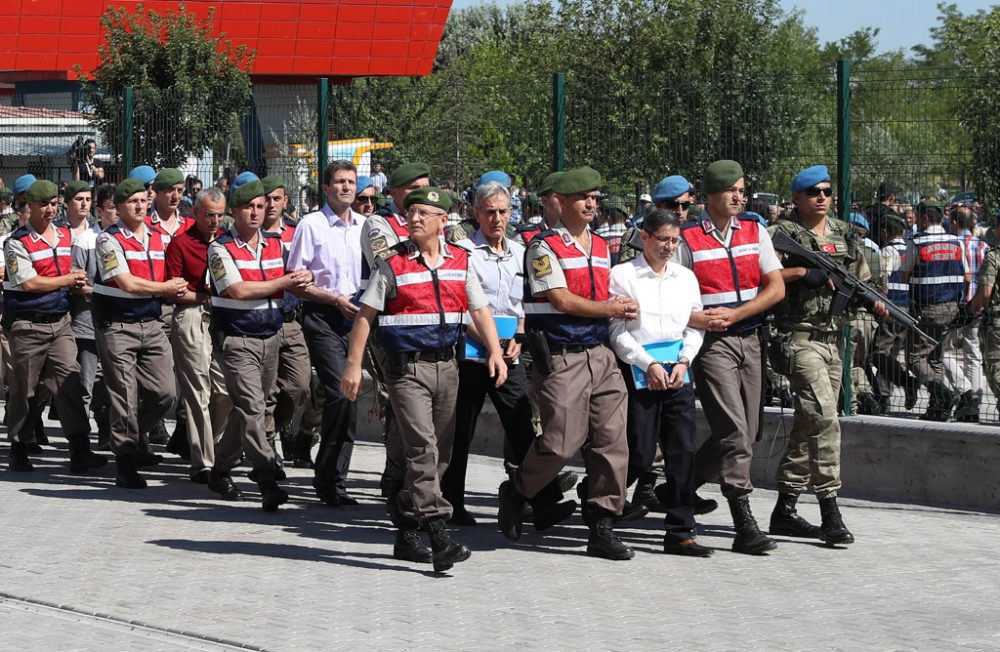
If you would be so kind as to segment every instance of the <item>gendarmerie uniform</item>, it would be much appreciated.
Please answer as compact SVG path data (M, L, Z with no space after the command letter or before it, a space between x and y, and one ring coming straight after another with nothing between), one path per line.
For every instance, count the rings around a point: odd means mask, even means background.
M37 390L41 381L53 396L63 430L70 444L71 470L79 473L103 465L107 461L91 453L89 446L89 421L84 408L77 352L69 315L69 288L65 287L47 292L31 292L21 286L37 276L58 277L71 273L71 236L68 229L52 226L40 234L30 221L25 226L16 228L4 244L5 267L3 328L10 345L13 372L8 380L7 423L11 439L11 470L30 471L32 467L27 457L27 445L35 441L32 415L37 413ZM27 189L26 196L30 203L47 203L57 196L58 187L49 181L37 180Z

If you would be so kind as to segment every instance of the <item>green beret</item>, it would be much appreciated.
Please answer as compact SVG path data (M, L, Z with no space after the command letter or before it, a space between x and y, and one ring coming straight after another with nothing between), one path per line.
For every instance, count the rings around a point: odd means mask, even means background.
M553 182L552 191L562 195L571 195L596 190L602 186L603 182L602 178L599 172L589 167L582 167L569 170L564 172Z
M563 173L561 172L553 172L545 177L537 189L537 194L541 196L546 194L552 192L554 183L560 178Z
M7 187L2 187L0 190L0 200L7 201L11 201L13 197L13 193L11 189Z
M164 191L169 189L176 185L184 183L184 177L182 172L175 168L165 168L158 173L152 182L152 188L157 191Z
M142 181L134 178L127 178L116 186L113 200L115 205L123 204L133 195L140 192L145 193L146 189Z
M894 224L898 227L906 229L907 224L906 220L902 217L898 215L894 214L885 214L882 219L888 224Z
M448 212L453 204L449 192L435 187L428 186L411 191L404 200L404 207L408 209L411 205L415 204L430 205L441 209Z
M64 200L69 201L78 193L91 190L90 182L82 181L70 181L67 185L63 194Z
M711 163L706 169L703 177L702 188L703 194L713 194L725 191L732 187L737 181L744 177L744 173L742 167L736 161L728 160L721 160Z
M537 193L529 193L527 197L527 203L532 206L539 207L543 206Z
M448 191L448 194L451 201L452 206L456 206L464 202L464 200L458 192L454 191Z
M389 184L391 188L398 188L407 184L417 179L430 176L431 171L429 166L424 163L417 162L402 165L396 168L389 177Z
M270 175L260 180L264 190L264 194L268 195L278 188L285 188L285 183L283 177L276 175Z
M932 199L928 200L923 200L917 204L917 211L922 212L932 208L939 211L943 211L943 205L939 201Z
M628 209L624 200L616 195L602 201L601 204L602 208L609 210L617 210L627 215L628 213Z
M27 190L25 194L26 199L30 202L45 203L50 201L58 196L59 192L58 186L54 183L47 180L41 179L35 181Z
M238 208L249 204L252 200L265 195L264 187L261 181L255 180L241 185L231 194L228 205L232 208Z

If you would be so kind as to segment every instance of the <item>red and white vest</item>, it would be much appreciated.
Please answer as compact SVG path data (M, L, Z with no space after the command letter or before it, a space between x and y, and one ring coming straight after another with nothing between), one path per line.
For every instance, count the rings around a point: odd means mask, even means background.
M378 339L387 352L437 351L454 347L459 339L468 307L466 284L469 268L468 253L463 249L449 243L443 243L441 253L443 260L441 266L433 270L427 267L414 244L410 242L401 253L390 257L385 261L395 278L395 294L388 299L378 322Z
M19 227L9 237L18 240L22 243L30 258L35 271L39 276L56 277L69 273L71 266L71 251L72 237L69 228L53 227L58 238L54 248L35 231L27 227ZM51 313L66 313L69 309L69 291L64 288L48 292L30 292L10 288L10 282L5 280L4 285L4 311L9 314L27 311Z
M282 301L285 292L279 291L264 299L238 300L221 296L216 287L210 260L211 298L213 319L218 327L230 335L266 338L276 334L283 326ZM224 247L232 258L241 276L242 281L257 282L279 279L285 275L284 250L279 234L260 231L260 259L250 247L241 246L231 231L218 237L215 242Z
M568 291L582 298L601 302L609 300L610 252L607 242L599 235L592 233L591 253L589 257L583 252L569 233L562 229L544 230L533 237L532 242L543 240L555 255L556 260L547 264L559 264L565 277ZM545 296L533 296L526 276L524 297L525 325L527 330L544 332L549 342L561 345L593 346L609 341L608 319L581 317L560 312L550 304ZM536 257L534 265L545 265L543 259ZM537 266L535 270L527 270L526 274L539 273Z
M166 278L165 255L166 245L160 232L154 229L146 228L147 244L145 245L136 238L126 233L127 229L120 224L109 226L101 235L113 238L123 250L128 268L127 272L136 277L155 282L163 282ZM160 316L162 302L159 297L132 294L120 289L114 276L102 282L99 271L94 280L94 292L98 297L104 314L111 320L151 320Z

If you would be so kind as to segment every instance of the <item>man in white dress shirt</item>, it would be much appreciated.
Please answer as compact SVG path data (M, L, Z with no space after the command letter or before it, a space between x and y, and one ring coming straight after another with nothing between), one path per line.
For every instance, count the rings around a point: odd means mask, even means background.
M610 294L633 299L642 307L638 319L630 321L612 319L610 324L611 342L616 354L631 368L625 373L628 396L627 432L629 447L627 485L633 484L653 462L658 440L664 453L669 491L664 493L666 511L663 549L665 553L702 557L710 556L714 551L695 542L694 497L695 399L688 372L691 362L702 344L702 331L688 327L691 313L703 310L699 287L693 272L671 260L680 241L680 220L671 210L657 209L645 217L642 227L643 254L611 269Z

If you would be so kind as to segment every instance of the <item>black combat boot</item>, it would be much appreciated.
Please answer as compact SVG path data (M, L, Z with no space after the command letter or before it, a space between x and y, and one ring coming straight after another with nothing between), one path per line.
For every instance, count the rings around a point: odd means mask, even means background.
M797 495L786 493L779 493L778 499L770 518L769 534L773 536L784 536L821 539L821 529L817 526L811 524L798 514L796 509Z
M152 452L150 448L150 440L148 434L144 433L140 433L138 450L134 457L138 468L144 468L156 466L163 461L163 456Z
M110 450L111 431L110 428L110 408L106 405L94 411L93 415L98 427L97 441L96 448L102 451L106 451Z
M827 545L850 544L855 540L853 534L846 528L837 504L836 496L818 499L821 513L821 538Z
M534 528L537 532L542 532L568 519L576 511L577 505L577 501L569 500L556 504L536 506L533 511L532 517Z
M929 395L929 399L927 411L919 418L922 420L945 422L950 418L952 406L954 405L954 396L951 390L946 387L942 382L934 380L927 383L927 388Z
M578 481L578 476L575 472L569 471L564 471L559 474L556 479L559 490L563 493L567 493L577 485Z
M918 399L919 381L914 377L910 375L907 375L904 382L905 404L905 410L911 410L915 406Z
M165 451L172 454L176 455L183 460L190 461L191 457L190 452L190 444L187 437L186 425L182 428L180 422L170 437L165 446Z
M258 487L261 493L262 499L262 509L266 512L276 512L280 506L288 501L289 497L287 492L277 485L277 481L273 480L265 480L258 483Z
M100 468L106 465L108 460L102 456L96 454L91 451L89 439L89 435L80 435L69 438L70 458L69 471L74 474L83 474L94 469Z
M299 432L294 435L293 442L293 468L305 468L314 469L314 463L311 457L311 450L313 446L313 435L307 433Z
M745 554L760 555L776 548L776 543L761 532L751 510L749 496L744 495L736 498L729 498L729 504L736 534L732 547L733 551Z
M526 500L515 487L514 482L509 480L502 483L499 489L498 523L502 534L510 540L518 540L522 534L523 520L523 510Z
M860 392L857 397L858 404L857 409L857 413L863 415L878 415L882 413L882 411L879 403L874 396L874 395L868 392Z
M37 417L34 425L35 439L35 444L39 446L45 445L49 445L49 439L42 418L41 411L36 414L30 415Z
M164 421L161 419L148 434L149 442L153 444L164 445L169 441L169 434L166 428Z
M614 518L618 521L631 521L640 519L647 515L650 510L645 504L631 502L626 500L623 506L621 514ZM583 482L580 482L576 487L578 496L582 505L587 505L589 498L589 478L585 477Z
M19 442L12 442L10 448L8 470L16 472L33 472L34 468L28 456L28 452L26 444Z
M463 545L451 540L444 519L434 519L427 522L426 528L430 534L433 567L436 572L443 572L452 568L454 564L467 560L471 555L470 550Z
M116 455L115 461L116 461L117 472L115 484L119 487L130 489L142 489L147 487L147 482L138 472L138 468L136 458L133 454Z
M236 486L231 477L228 473L223 473L213 468L210 473L208 487L212 491L220 495L224 501L242 501L242 493Z
M587 548L587 555L612 560L628 560L634 558L634 551L620 540L613 532L613 528L617 519L612 515L604 511L591 508L587 510L588 514L587 522L590 527L590 535Z
M979 415L981 400L981 389L978 393L972 390L968 390L959 397L954 413L955 421L971 423L979 422Z
M636 483L631 502L634 505L642 505L648 508L649 512L658 512L662 513L666 511L666 507L659 499L654 491L658 474L651 472L644 472L639 477Z
M418 531L414 526L405 526L397 529L393 551L393 557L398 560L408 561L418 563L432 563L433 559L433 554L430 548L422 544Z

